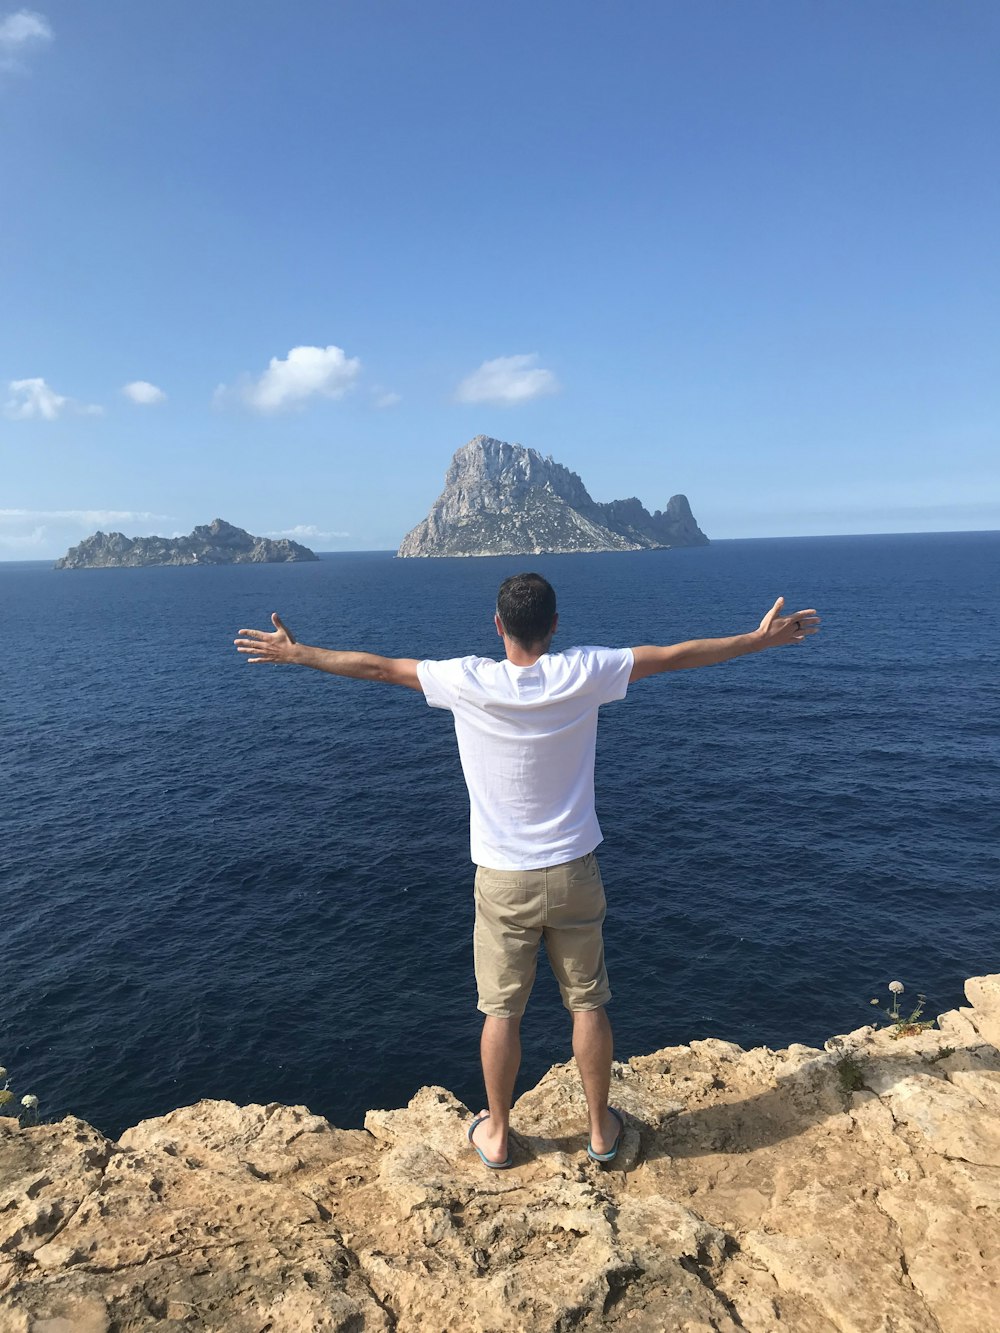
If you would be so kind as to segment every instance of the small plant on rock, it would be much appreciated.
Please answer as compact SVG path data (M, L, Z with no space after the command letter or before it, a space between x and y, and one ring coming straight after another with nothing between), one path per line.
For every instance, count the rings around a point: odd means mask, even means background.
M903 983L897 980L889 983L888 988L893 997L892 1008L887 1009L880 1005L877 998L873 998L869 1003L880 1008L890 1021L889 1035L895 1039L904 1036L917 1034L922 1031L933 1027L935 1020L918 1021L926 1003L926 995L918 993L917 1003L908 1017L899 1012L899 997L905 990Z
M845 1054L835 1063L841 1089L845 1093L850 1093L861 1089L864 1085L863 1070L852 1054Z
M20 1100L20 1109L11 1110L15 1095L10 1086L10 1080L7 1069L0 1065L0 1079L2 1083L0 1090L0 1115L14 1115L30 1124L38 1124L38 1097L32 1094L25 1094Z
M928 1063L934 1063L947 1058L954 1054L956 1048L948 1046L942 1046L936 1053L928 1058Z

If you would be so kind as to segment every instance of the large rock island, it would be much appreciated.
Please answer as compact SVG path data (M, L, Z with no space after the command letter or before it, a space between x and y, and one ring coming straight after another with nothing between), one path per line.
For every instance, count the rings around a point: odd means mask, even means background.
M479 435L455 453L445 479L445 488L425 519L407 534L397 552L402 557L512 555L620 551L704 545L709 541L697 525L685 495L673 495L664 511L648 512L637 498L600 503L592 499L578 475L534 450Z
M98 531L70 550L56 562L55 569L229 564L316 561L319 557L307 547L291 540L257 537L216 517L211 524L196 526L190 535L174 538L155 536L129 538L117 532L107 534Z
M816 1046L744 1049L723 1039L698 1040L615 1064L612 1097L627 1123L620 1155L607 1170L585 1157L585 1109L575 1066L557 1066L516 1103L513 1170L488 1172L465 1141L471 1112L443 1088L423 1088L403 1110L369 1112L365 1130L341 1130L304 1108L206 1101L142 1122L113 1142L78 1118L24 1128L0 1115L0 1329L5 1333L201 1333L557 1333L620 1329L620 1333L998 1333L1000 1309L1000 975L967 980L968 1005L938 1016L938 1027L917 1031L863 1028Z

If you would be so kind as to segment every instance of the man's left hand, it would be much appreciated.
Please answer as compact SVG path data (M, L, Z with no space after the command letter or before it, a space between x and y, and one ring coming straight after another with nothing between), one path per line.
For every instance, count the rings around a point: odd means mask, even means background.
M775 603L762 620L757 633L761 641L759 645L763 648L801 642L808 636L818 632L820 625L820 618L815 609L800 610L791 615L780 615L785 599L779 596Z

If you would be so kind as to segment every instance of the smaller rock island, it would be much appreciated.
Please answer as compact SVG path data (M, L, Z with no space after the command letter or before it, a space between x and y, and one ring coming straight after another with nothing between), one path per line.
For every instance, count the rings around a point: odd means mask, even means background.
M315 561L320 559L312 550L288 538L276 539L255 536L217 517L210 524L196 526L190 535L173 538L154 536L130 538L119 532L106 533L98 531L71 549L55 563L55 569L111 568L194 565L213 565Z

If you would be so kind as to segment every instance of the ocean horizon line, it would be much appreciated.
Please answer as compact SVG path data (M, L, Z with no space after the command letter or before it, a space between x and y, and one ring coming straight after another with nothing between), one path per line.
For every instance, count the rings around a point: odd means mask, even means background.
M904 531L765 535L724 537L709 538L709 546L740 542L767 542L845 540L876 538L913 538L959 536L978 537L1000 534L1000 528L905 530ZM333 549L314 549L317 556L364 555L395 555L396 547L354 547ZM0 565L50 565L62 555L14 559L0 557ZM512 558L506 552L491 556L461 556L425 557L429 560ZM557 552L537 553L545 555L577 555L640 554L644 552ZM659 548L665 550L704 550L708 548L679 546ZM165 568L189 568L194 566L158 566ZM147 568L152 566L136 566L136 568Z

